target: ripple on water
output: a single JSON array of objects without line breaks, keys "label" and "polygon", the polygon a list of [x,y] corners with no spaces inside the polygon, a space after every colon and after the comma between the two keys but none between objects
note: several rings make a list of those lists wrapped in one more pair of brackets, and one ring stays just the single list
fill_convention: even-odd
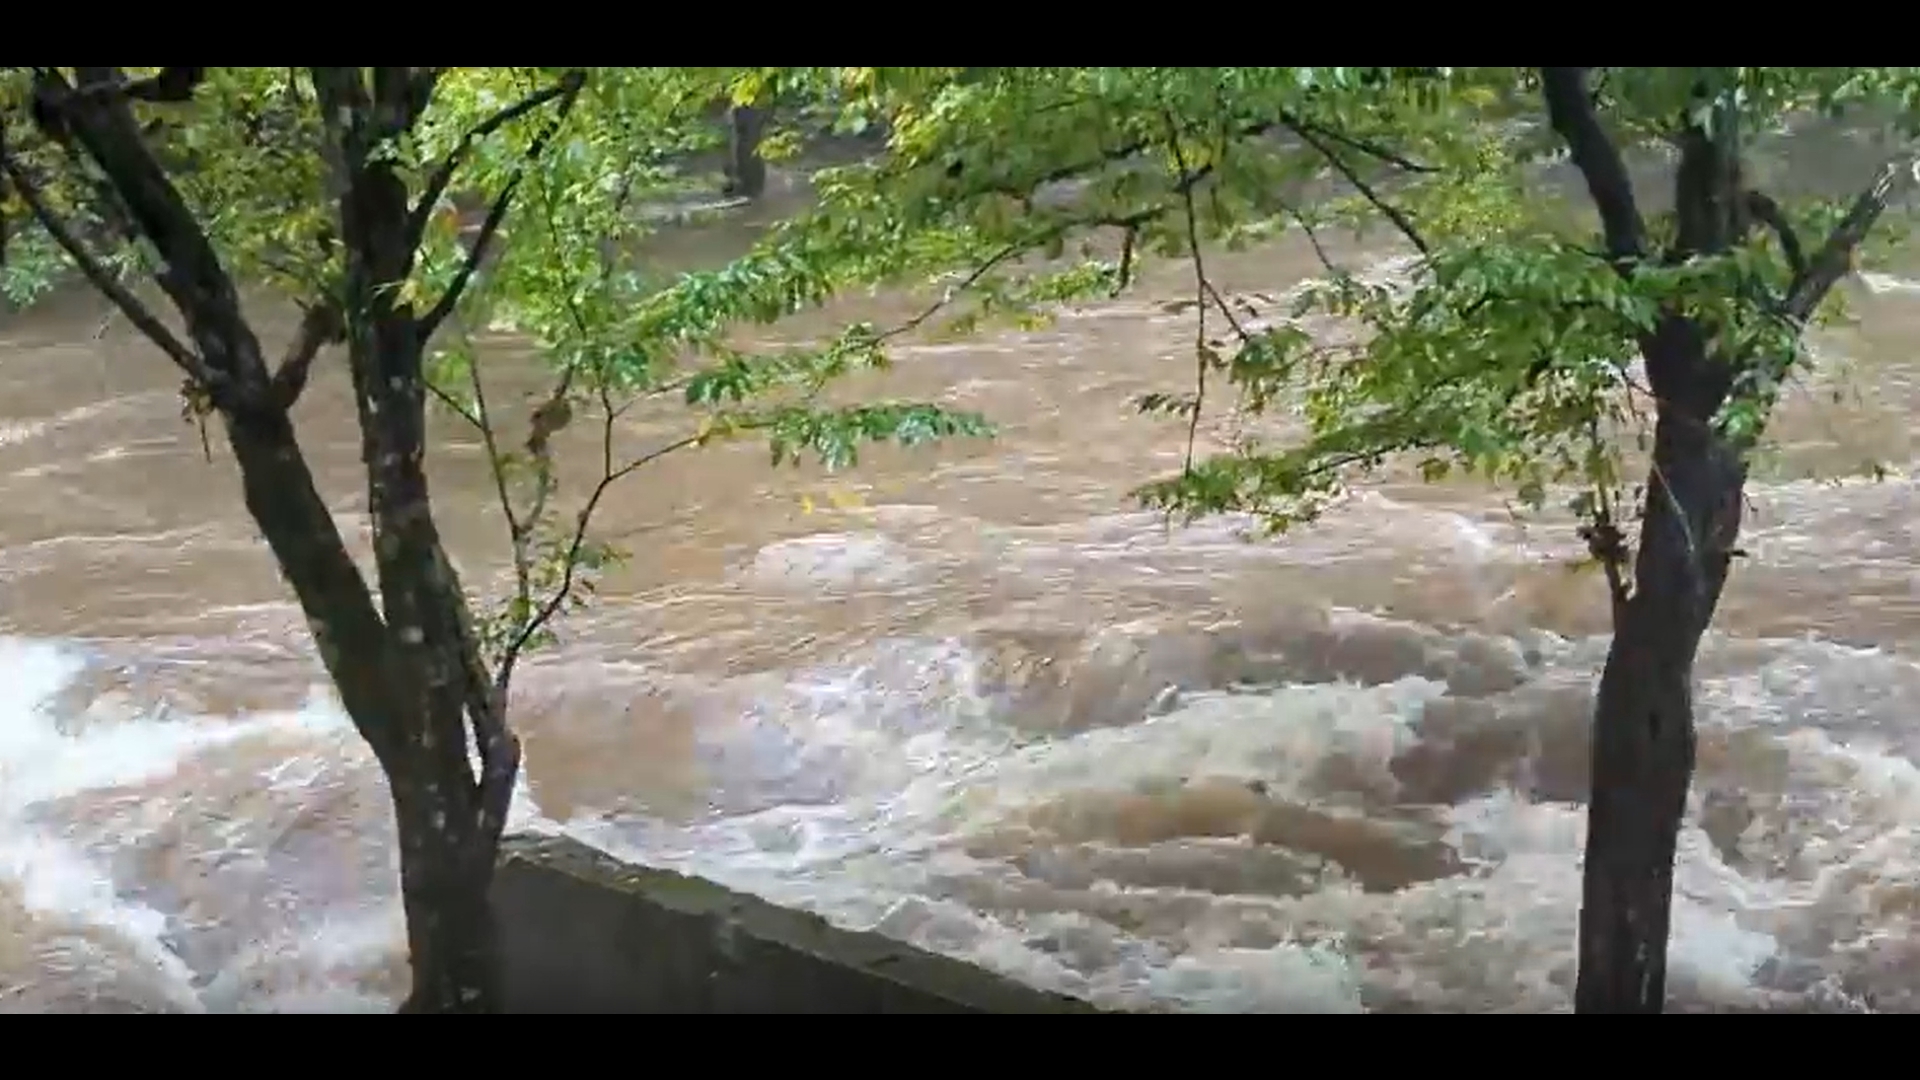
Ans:
[{"label": "ripple on water", "polygon": [[[1234,518],[1173,531],[1152,515],[1124,512],[1126,484],[1179,459],[1180,438],[1119,420],[1130,394],[1159,385],[1177,327],[1145,307],[1070,320],[1044,340],[920,354],[901,376],[1010,410],[1002,443],[957,465],[872,475],[875,489],[916,503],[836,516],[833,530],[775,540],[792,523],[702,500],[704,531],[654,560],[658,575],[594,608],[592,629],[528,670],[516,693],[532,791],[579,835],[616,853],[688,870],[1119,1007],[1170,1010],[1540,1010],[1565,1008],[1572,971],[1592,676],[1604,653],[1592,582],[1571,583],[1551,529],[1522,534],[1488,493],[1384,487],[1277,543],[1245,544]],[[258,639],[299,633],[251,535],[215,484],[158,486],[128,458],[98,452],[163,425],[193,454],[168,384],[88,414],[58,403],[0,429],[0,451],[59,477],[6,475],[47,506],[74,505],[54,541],[23,533],[0,574],[13,597],[153,607],[128,578],[196,558],[214,570],[187,587],[225,609],[210,616],[143,611],[139,635],[166,634],[151,663],[107,672],[70,646],[0,642],[0,1009],[342,1010],[390,1008],[404,977],[386,803],[377,771],[329,701],[275,702],[207,690],[219,681],[305,687],[304,646],[282,650],[270,674]],[[1920,668],[1886,650],[1716,637],[1702,660],[1700,766],[1677,871],[1672,994],[1682,1008],[1920,1008],[1920,871],[1911,708]],[[1753,636],[1783,624],[1911,642],[1912,485],[1756,484],[1755,572],[1736,579],[1722,625]],[[359,485],[356,440],[311,443],[327,484]],[[471,540],[458,521],[482,500],[479,482],[443,485],[450,535]],[[710,454],[678,481],[706,500],[734,459]],[[678,505],[622,520],[627,531],[693,516]],[[351,411],[320,386],[302,409]],[[85,453],[28,460],[70,438]],[[1098,377],[1071,370],[1080,355],[1102,355]],[[1395,616],[1326,609],[1330,597]],[[244,545],[261,581],[235,572]]]}]

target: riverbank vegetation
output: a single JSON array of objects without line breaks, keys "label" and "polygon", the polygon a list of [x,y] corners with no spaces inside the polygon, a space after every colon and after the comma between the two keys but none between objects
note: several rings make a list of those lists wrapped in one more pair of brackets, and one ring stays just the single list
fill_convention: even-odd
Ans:
[{"label": "riverbank vegetation", "polygon": [[[1255,437],[1142,484],[1141,500],[1177,516],[1252,513],[1278,532],[1302,526],[1389,460],[1502,485],[1536,510],[1557,499],[1576,514],[1616,630],[1596,699],[1576,1009],[1651,1013],[1663,1005],[1673,859],[1694,764],[1693,661],[1736,560],[1748,470],[1782,390],[1811,362],[1803,341],[1915,175],[1908,124],[1920,102],[1920,68],[1361,68],[205,69],[9,68],[0,87],[9,281],[23,298],[59,265],[76,267],[181,369],[187,414],[219,424],[245,478],[244,496],[302,605],[342,700],[393,782],[418,1010],[486,1010],[492,999],[487,884],[519,761],[508,707],[513,669],[617,554],[594,542],[591,514],[613,484],[656,457],[729,437],[766,438],[776,464],[807,454],[844,466],[865,442],[984,433],[984,420],[909,401],[822,408],[819,392],[848,371],[882,366],[901,327],[847,326],[830,341],[775,354],[739,352],[731,333],[866,286],[936,285],[944,301],[916,323],[961,333],[1127,292],[1145,259],[1185,261],[1194,339],[1165,390],[1137,403],[1198,427],[1211,410],[1290,411],[1306,433],[1281,445]],[[771,156],[792,148],[780,116],[887,134],[874,155],[815,175],[816,204],[723,269],[658,280],[629,258],[649,205],[687,194],[686,159],[727,139],[712,106],[778,103],[762,144]],[[430,404],[476,430],[491,451],[513,576],[503,603],[489,606],[457,581],[434,526],[425,471]],[[293,413],[312,363],[340,345],[359,401],[375,556],[372,584],[355,565],[300,456]],[[1841,200],[1794,199],[1758,188],[1746,163],[1752,143],[1801,118],[1854,110],[1887,122],[1885,165]],[[1228,295],[1209,274],[1207,252],[1299,234],[1322,256],[1324,274],[1280,299]],[[510,326],[540,343],[554,368],[550,389],[519,417],[490,397],[469,333]],[[302,333],[272,362],[243,312],[236,281],[273,283],[303,305]],[[635,399],[680,394],[691,414],[683,440],[621,453],[612,421]],[[583,415],[605,425],[598,471],[562,486],[548,439]],[[1341,228],[1391,237],[1408,255],[1393,274],[1335,260],[1322,238]],[[145,278],[173,309],[164,319],[131,286]]]}]

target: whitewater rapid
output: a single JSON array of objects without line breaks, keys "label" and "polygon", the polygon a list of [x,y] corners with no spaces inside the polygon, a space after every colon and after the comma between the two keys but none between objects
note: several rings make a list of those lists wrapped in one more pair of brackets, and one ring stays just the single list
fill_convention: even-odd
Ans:
[{"label": "whitewater rapid", "polygon": [[[564,831],[620,857],[685,870],[1118,1008],[1217,1011],[1562,1010],[1569,999],[1582,837],[1585,714],[1605,639],[1443,628],[1354,611],[1295,605],[1268,622],[1142,619],[1079,632],[985,625],[945,635],[882,639],[832,662],[721,679],[638,668],[582,691],[583,662],[552,659],[529,675],[527,694],[603,694],[610,709],[642,682],[699,715],[691,748],[701,805],[664,814],[624,805],[547,820],[523,785],[514,828]],[[299,709],[237,717],[139,712],[114,694],[74,697],[89,668],[115,662],[111,648],[0,637],[0,929],[0,1008],[341,1011],[391,1009],[405,983],[389,819],[378,771],[326,692]],[[1920,668],[1897,654],[1813,640],[1714,638],[1703,660],[1701,766],[1678,867],[1671,992],[1680,1008],[1908,1008],[1915,980],[1906,942],[1920,898],[1912,823],[1920,811],[1909,703],[1920,690]],[[875,559],[909,572],[915,554],[899,540],[849,530],[764,548],[740,572],[777,589],[872,587]],[[1119,520],[1079,533],[1081,559],[1127,558]],[[1036,566],[1062,555],[1037,541],[1022,550]],[[1789,484],[1780,498],[1819,497]]]}]

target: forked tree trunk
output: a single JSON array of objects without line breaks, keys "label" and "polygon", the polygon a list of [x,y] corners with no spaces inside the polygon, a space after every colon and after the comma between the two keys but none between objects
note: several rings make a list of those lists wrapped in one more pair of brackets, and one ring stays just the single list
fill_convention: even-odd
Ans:
[{"label": "forked tree trunk", "polygon": [[[1597,696],[1591,746],[1591,788],[1579,929],[1576,1012],[1655,1013],[1663,1010],[1674,864],[1696,753],[1692,682],[1696,653],[1723,591],[1741,522],[1746,468],[1741,454],[1713,426],[1731,391],[1736,370],[1764,358],[1719,355],[1707,327],[1679,312],[1670,312],[1639,342],[1658,417],[1630,595],[1615,598],[1614,634]],[[1582,68],[1541,68],[1550,121],[1565,140],[1600,215],[1608,254],[1618,272],[1631,276],[1650,257],[1673,263],[1723,253],[1742,241],[1751,223],[1742,211],[1737,119],[1722,114],[1712,133],[1690,121],[1679,134],[1681,154],[1675,177],[1675,239],[1668,251],[1652,253],[1623,160],[1596,114]]]},{"label": "forked tree trunk", "polygon": [[[1740,378],[1752,377],[1759,388],[1779,385],[1789,373],[1797,342],[1779,343],[1782,355],[1723,355],[1710,328],[1679,313],[1669,313],[1640,343],[1658,416],[1630,597],[1616,605],[1614,635],[1596,700],[1575,1006],[1578,1012],[1655,1013],[1663,1007],[1675,861],[1696,755],[1692,685],[1695,657],[1725,588],[1741,525],[1748,469],[1745,456],[1759,425],[1737,444],[1714,423]],[[1913,171],[1911,156],[1888,162],[1810,257],[1772,199],[1742,187],[1738,120],[1724,101],[1715,104],[1715,124],[1682,128],[1675,184],[1675,239],[1669,250],[1653,255],[1618,152],[1597,121],[1581,68],[1542,68],[1552,124],[1565,139],[1600,214],[1609,254],[1622,273],[1633,274],[1648,257],[1672,264],[1731,251],[1757,223],[1773,229],[1792,278],[1787,291],[1770,299],[1768,315],[1796,335],[1851,264],[1854,252]],[[1752,405],[1763,412],[1772,402],[1764,396]]]},{"label": "forked tree trunk", "polygon": [[[378,69],[369,96],[357,69],[316,69],[316,91],[342,162],[341,237],[346,253],[344,290],[347,348],[361,430],[377,576],[393,671],[389,681],[400,718],[398,744],[385,762],[395,809],[414,983],[405,1009],[415,1012],[485,1012],[497,1002],[488,884],[518,762],[518,747],[504,730],[504,691],[493,686],[470,624],[467,601],[436,527],[425,470],[426,438],[424,348],[437,315],[420,316],[399,293],[412,272],[417,238],[407,185],[381,145],[409,128],[426,102],[407,87],[408,69]],[[470,747],[479,750],[480,776],[470,762]]]},{"label": "forked tree trunk", "polygon": [[[1577,1012],[1656,1013],[1663,1011],[1674,863],[1696,756],[1692,682],[1696,654],[1722,594],[1739,528],[1746,468],[1700,417],[1677,404],[1658,419],[1632,597],[1616,613],[1616,628],[1598,690],[1591,750],[1592,789],[1584,863],[1576,1008]],[[1686,334],[1678,349],[1693,348],[1698,335]]]}]

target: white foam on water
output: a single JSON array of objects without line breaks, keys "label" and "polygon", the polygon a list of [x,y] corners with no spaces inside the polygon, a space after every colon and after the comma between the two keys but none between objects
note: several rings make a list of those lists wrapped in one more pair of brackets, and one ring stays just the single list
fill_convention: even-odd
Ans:
[{"label": "white foam on water", "polygon": [[[134,887],[181,888],[182,881],[132,882],[117,878],[107,863],[116,849],[141,844],[158,828],[184,828],[192,865],[261,864],[265,845],[278,843],[272,821],[230,820],[225,808],[205,802],[240,790],[296,808],[339,785],[343,774],[371,775],[377,768],[333,698],[317,690],[303,708],[228,719],[110,714],[97,702],[84,717],[58,717],[54,702],[89,666],[82,648],[0,636],[0,884],[13,893],[28,916],[57,926],[85,927],[92,940],[84,951],[52,947],[54,955],[101,968],[132,964],[146,971],[137,984],[160,987],[158,1007],[188,1011],[391,1011],[391,995],[363,986],[365,973],[391,963],[405,938],[400,910],[389,889],[301,917],[225,957],[216,971],[196,973],[168,943],[190,927],[137,896]],[[132,791],[151,811],[104,826],[65,822],[47,811],[60,800]],[[260,769],[254,783],[209,774],[206,796],[180,786],[175,774],[193,760],[218,769]],[[509,829],[551,828],[532,803],[523,781],[509,815]],[[316,866],[320,887],[358,897],[359,890]],[[352,843],[382,821],[336,823]],[[244,943],[246,927],[216,927]],[[256,760],[260,747],[286,756]],[[144,792],[142,786],[168,783],[176,788]],[[264,814],[265,803],[235,811]],[[243,754],[222,765],[222,755]]]},{"label": "white foam on water", "polygon": [[[1417,740],[1421,710],[1446,692],[1443,683],[1413,676],[1377,686],[1329,684],[1282,687],[1269,694],[1193,693],[1171,712],[1132,724],[1028,741],[980,725],[977,707],[949,708],[947,726],[899,722],[905,712],[942,706],[929,699],[864,710],[854,694],[842,710],[789,710],[778,721],[786,747],[859,746],[834,764],[841,777],[833,798],[781,802],[775,776],[757,807],[688,826],[583,818],[568,830],[622,857],[675,867],[992,966],[1025,981],[1120,1007],[1235,1011],[1351,1011],[1370,1001],[1390,1007],[1459,1011],[1542,1011],[1568,1008],[1574,963],[1585,809],[1499,790],[1432,812],[1466,868],[1385,892],[1334,875],[1303,895],[1220,895],[1187,889],[1095,882],[1078,895],[1043,891],[968,847],[1037,807],[1088,796],[1162,793],[1191,784],[1256,781],[1275,797],[1325,803],[1327,762],[1346,762],[1339,775],[1389,783],[1392,758]],[[1700,824],[1699,790],[1765,780],[1704,770],[1677,864],[1670,993],[1688,1007],[1758,1007],[1797,999],[1765,981],[1794,952],[1843,984],[1863,934],[1882,931],[1865,911],[1920,880],[1907,825],[1920,811],[1920,774],[1905,757],[1805,726],[1795,706],[1822,695],[1836,725],[1903,708],[1890,698],[1830,693],[1859,663],[1905,664],[1895,657],[1803,642],[1768,642],[1769,665],[1702,683],[1703,728],[1750,732],[1790,762],[1788,789],[1757,807],[1743,843],[1754,856],[1733,867]],[[1155,928],[1132,933],[1077,910],[1101,904],[1124,907]],[[955,880],[1005,889],[1006,903],[955,902]],[[1797,881],[1768,871],[1762,864],[1792,854],[1808,868]],[[1561,658],[1591,664],[1596,650],[1567,643]],[[964,666],[948,642],[936,664]],[[719,755],[749,772],[755,757]],[[1863,880],[1882,890],[1880,900],[1859,895]],[[937,697],[957,700],[950,680]],[[722,768],[717,783],[741,782]]]},{"label": "white foam on water", "polygon": [[1874,295],[1920,293],[1920,282],[1906,277],[1871,271],[1864,271],[1859,274],[1861,280]]},{"label": "white foam on water", "polygon": [[[1021,729],[981,680],[986,661],[962,640],[881,642],[862,657],[754,682],[753,707],[698,732],[713,787],[713,812],[689,825],[633,816],[582,816],[565,830],[622,857],[691,872],[981,963],[1031,983],[1119,1007],[1203,1011],[1550,1011],[1568,1007],[1573,970],[1584,809],[1498,787],[1446,807],[1385,805],[1396,757],[1421,744],[1427,711],[1449,693],[1445,679],[1423,672],[1368,686],[1334,682],[1180,694],[1162,714],[1115,726],[1038,733]],[[1676,870],[1670,993],[1689,1007],[1757,1006],[1820,1000],[1903,1001],[1899,973],[1876,970],[1875,951],[1920,932],[1920,865],[1912,822],[1920,819],[1920,778],[1906,721],[1920,669],[1900,656],[1815,642],[1713,641],[1699,695],[1705,751]],[[199,977],[164,945],[170,928],[157,907],[130,899],[95,859],[32,812],[54,799],[164,780],[193,756],[266,736],[323,738],[330,754],[355,745],[336,706],[321,697],[302,710],[229,720],[104,717],[65,731],[47,708],[87,665],[74,648],[0,637],[0,886],[16,886],[27,909],[99,928],[119,945],[115,956],[160,972],[166,1005],[182,1009],[348,1011],[391,1008],[374,974],[395,962],[399,910],[390,900],[343,902],[269,933]],[[1166,869],[1180,859],[1257,859],[1275,848],[1213,826],[1267,800],[1312,809],[1417,847],[1427,835],[1457,853],[1461,865],[1384,889],[1323,860],[1302,888],[1206,887]],[[296,802],[327,783],[321,759],[297,752],[259,768],[257,789]],[[1541,637],[1531,645],[1553,678],[1584,681],[1605,644]],[[1733,794],[1748,814],[1736,836],[1712,835],[1705,804]],[[1090,867],[1075,880],[1050,878],[1022,860],[1046,854]],[[522,792],[511,827],[553,830]],[[1153,881],[1099,868],[1121,855],[1160,872]],[[1399,623],[1350,613],[1345,620],[1386,635]]]},{"label": "white foam on water", "polygon": [[809,589],[825,587],[887,588],[907,583],[918,574],[914,558],[902,545],[877,534],[819,533],[769,544],[760,549],[744,572],[755,583],[789,589]]}]

